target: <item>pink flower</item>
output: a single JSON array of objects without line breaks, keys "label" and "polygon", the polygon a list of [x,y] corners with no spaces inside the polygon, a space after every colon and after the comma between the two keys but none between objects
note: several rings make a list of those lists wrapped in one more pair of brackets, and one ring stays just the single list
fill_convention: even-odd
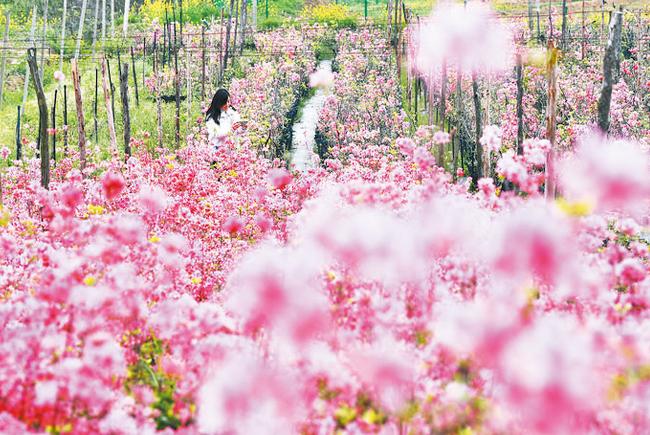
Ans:
[{"label": "pink flower", "polygon": [[116,197],[121,193],[125,185],[124,179],[120,173],[110,172],[109,170],[102,178],[102,185],[104,194],[109,201],[113,200]]},{"label": "pink flower", "polygon": [[499,71],[507,69],[511,63],[512,43],[512,38],[507,28],[502,25],[489,7],[483,4],[469,3],[466,7],[448,2],[440,2],[433,10],[428,19],[415,28],[416,66],[421,73],[427,74],[439,67],[446,61],[460,66],[464,71],[487,70]]},{"label": "pink flower", "polygon": [[490,125],[485,127],[483,134],[480,140],[481,145],[485,147],[488,152],[496,152],[500,150],[502,142],[501,139],[502,134],[500,127],[494,125]]},{"label": "pink flower", "polygon": [[256,214],[254,220],[256,224],[260,229],[263,233],[265,233],[270,230],[272,226],[272,222],[270,218],[266,215],[261,213],[257,213],[259,214]]},{"label": "pink flower", "polygon": [[434,143],[438,145],[442,145],[446,144],[450,142],[450,134],[446,132],[442,131],[436,131],[434,134],[432,139]]},{"label": "pink flower", "polygon": [[560,166],[560,179],[568,196],[580,201],[589,200],[595,201],[599,209],[605,210],[622,209],[628,211],[635,211],[644,206],[650,197],[650,156],[634,143],[622,140],[607,140],[597,135],[593,135],[583,140],[575,154]]},{"label": "pink flower", "polygon": [[274,188],[282,190],[289,184],[291,183],[293,177],[290,172],[285,169],[281,168],[276,168],[269,171],[269,180]]},{"label": "pink flower", "polygon": [[67,208],[73,209],[77,207],[83,200],[83,191],[75,185],[69,185],[63,189],[62,194],[62,202]]},{"label": "pink flower", "polygon": [[65,76],[63,72],[59,70],[58,70],[54,72],[53,76],[56,81],[61,83],[62,82],[65,80]]},{"label": "pink flower", "polygon": [[154,214],[164,211],[168,204],[169,198],[165,191],[157,186],[147,185],[143,185],[140,190],[139,197],[140,206],[148,212]]},{"label": "pink flower", "polygon": [[5,146],[3,146],[0,150],[0,158],[5,159],[9,156],[10,152],[9,148],[8,148]]},{"label": "pink flower", "polygon": [[231,216],[227,218],[222,227],[225,231],[232,235],[233,235],[241,231],[244,226],[244,221],[240,216]]},{"label": "pink flower", "polygon": [[620,262],[616,267],[616,273],[625,285],[630,285],[642,281],[649,276],[649,272],[641,263],[637,258],[627,258]]}]

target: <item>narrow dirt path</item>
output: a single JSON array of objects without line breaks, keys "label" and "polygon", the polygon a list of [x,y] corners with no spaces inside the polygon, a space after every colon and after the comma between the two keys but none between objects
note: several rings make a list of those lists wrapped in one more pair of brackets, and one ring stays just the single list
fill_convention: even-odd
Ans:
[{"label": "narrow dirt path", "polygon": [[[303,109],[301,118],[293,125],[292,157],[291,164],[298,170],[305,171],[315,166],[313,157],[314,155],[315,135],[320,112],[326,100],[326,96],[322,88],[318,88],[314,96],[309,99]],[[318,71],[326,71],[331,72],[332,64],[330,60],[322,60],[318,67]]]}]

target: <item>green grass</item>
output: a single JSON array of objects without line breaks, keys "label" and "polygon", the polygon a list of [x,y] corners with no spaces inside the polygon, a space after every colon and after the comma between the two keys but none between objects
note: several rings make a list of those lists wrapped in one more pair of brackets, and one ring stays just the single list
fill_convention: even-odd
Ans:
[{"label": "green grass", "polygon": [[[86,136],[91,149],[97,144],[103,152],[109,149],[109,136],[105,104],[102,87],[101,65],[85,59],[80,64],[82,93]],[[157,145],[157,112],[154,97],[142,84],[142,69],[144,64],[148,76],[151,72],[151,65],[137,61],[136,66],[140,104],[136,105],[134,84],[131,70],[129,67],[129,96],[131,127],[131,136],[145,141],[146,145],[153,150]],[[5,88],[5,101],[0,107],[0,118],[3,122],[0,127],[0,146],[8,146],[15,157],[15,131],[17,115],[16,106],[22,102],[24,76],[18,69],[11,79],[13,85]],[[39,114],[31,77],[29,93],[23,117],[21,136],[32,142],[37,141]],[[66,76],[68,107],[69,141],[70,147],[76,149],[78,144],[77,115],[69,62],[64,62],[64,72]],[[181,142],[190,129],[196,124],[196,119],[200,114],[200,81],[193,77],[193,100],[188,124],[188,101],[181,102],[180,116],[181,124]],[[114,87],[115,123],[118,149],[123,149],[124,145],[123,138],[122,107],[119,85],[117,59],[111,59],[111,67]],[[175,142],[175,103],[162,103],[163,120],[164,146],[171,148]],[[50,112],[53,102],[53,96],[57,85],[52,78],[54,72],[58,67],[58,60],[46,65],[43,77],[45,91]],[[57,154],[63,150],[63,93],[61,89],[57,98],[56,126],[59,131],[57,135]],[[95,66],[99,72],[98,101],[98,129],[95,137],[93,108],[95,96]],[[23,156],[30,157],[34,156],[34,150],[23,146]],[[206,95],[214,90],[214,83],[207,83]],[[186,95],[186,89],[184,85],[181,90],[181,95]],[[51,114],[48,118],[48,127],[51,127]],[[167,89],[164,94],[172,94],[172,89]],[[145,132],[151,135],[145,140]]]}]

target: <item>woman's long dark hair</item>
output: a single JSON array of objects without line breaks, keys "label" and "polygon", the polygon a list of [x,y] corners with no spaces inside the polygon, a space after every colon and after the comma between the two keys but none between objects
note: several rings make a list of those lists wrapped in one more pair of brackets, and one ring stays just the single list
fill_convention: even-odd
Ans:
[{"label": "woman's long dark hair", "polygon": [[206,112],[206,121],[212,118],[215,123],[219,124],[221,113],[221,108],[228,102],[229,98],[229,93],[226,89],[220,88],[215,93],[211,102],[210,106]]}]

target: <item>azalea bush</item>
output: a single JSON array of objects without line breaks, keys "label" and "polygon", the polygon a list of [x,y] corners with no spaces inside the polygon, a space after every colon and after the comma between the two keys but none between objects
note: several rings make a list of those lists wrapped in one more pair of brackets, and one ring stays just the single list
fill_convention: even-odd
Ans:
[{"label": "azalea bush", "polygon": [[[279,131],[279,107],[296,96],[315,63],[312,44],[294,34],[256,36],[260,60],[247,65],[249,77],[232,79],[233,101],[254,126],[214,150],[200,125],[193,127],[179,150],[147,149],[144,136],[132,138],[133,156],[125,161],[116,151],[106,158],[90,148],[87,168],[80,169],[76,152],[57,162],[48,191],[40,187],[38,161],[29,158],[3,167],[0,218],[0,432],[103,433],[414,433],[536,433],[644,433],[649,431],[650,361],[648,328],[650,300],[650,156],[641,141],[585,130],[572,149],[556,161],[559,197],[544,198],[552,143],[539,135],[528,136],[521,155],[509,150],[507,126],[486,126],[480,141],[495,157],[495,176],[471,180],[435,164],[438,147],[450,143],[450,134],[428,126],[412,129],[402,108],[385,38],[371,30],[339,32],[335,73],[311,75],[310,84],[330,89],[319,128],[329,145],[321,165],[304,172],[292,172],[260,146],[260,131]],[[464,60],[479,65],[489,53],[475,52]],[[289,48],[277,60],[273,41]],[[11,157],[3,150],[0,156],[7,163]]]}]

